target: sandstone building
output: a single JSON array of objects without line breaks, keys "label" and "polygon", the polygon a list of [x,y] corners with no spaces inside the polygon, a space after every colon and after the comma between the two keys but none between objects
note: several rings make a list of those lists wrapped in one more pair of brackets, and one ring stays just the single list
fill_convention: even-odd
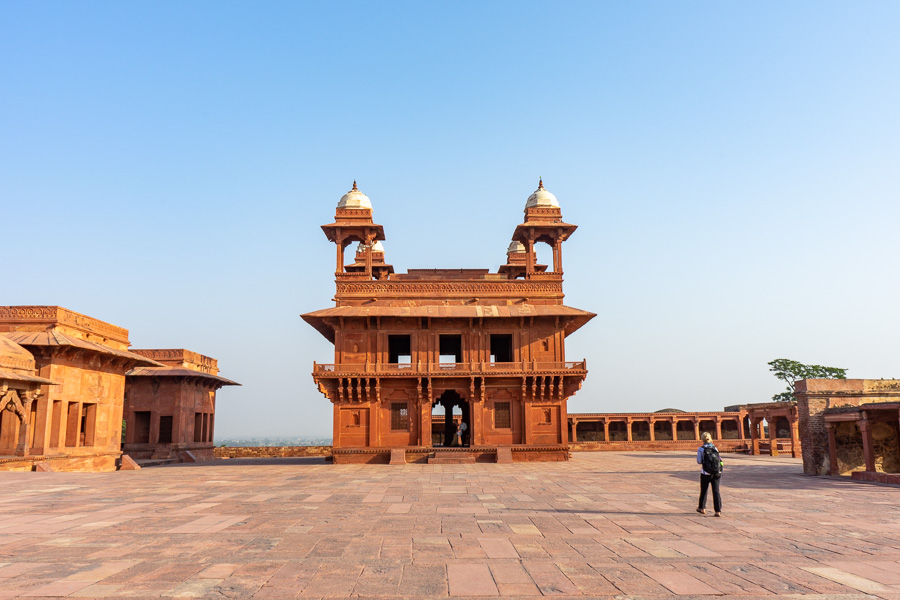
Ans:
[{"label": "sandstone building", "polygon": [[127,373],[125,392],[125,428],[124,451],[134,459],[175,459],[188,462],[215,459],[213,449],[216,391],[226,385],[240,385],[219,375],[216,359],[183,349],[133,349],[134,353],[151,359],[165,366],[136,367]]},{"label": "sandstone building", "polygon": [[[121,452],[120,444],[125,374],[136,366],[163,366],[154,360],[128,351],[129,342],[127,330],[57,306],[1,306],[0,311],[0,336],[24,348],[32,357],[33,364],[22,353],[18,353],[19,377],[30,371],[36,378],[12,385],[6,376],[1,385],[7,386],[6,409],[3,414],[3,455],[14,454],[28,460],[6,460],[0,468],[31,469],[34,461],[46,462],[55,470],[113,471]],[[20,402],[10,410],[8,389],[15,389]],[[14,451],[10,443],[14,428],[18,432],[19,440]],[[4,342],[9,365],[10,346]],[[39,390],[29,383],[40,384]]]},{"label": "sandstone building", "polygon": [[[585,361],[567,361],[564,340],[596,315],[563,305],[562,243],[574,233],[576,226],[563,222],[559,201],[540,184],[525,204],[524,221],[515,228],[504,265],[492,274],[488,269],[414,269],[399,274],[384,260],[384,227],[373,222],[371,201],[353,185],[353,189],[343,196],[337,206],[334,222],[321,227],[337,250],[335,307],[302,315],[304,319],[335,345],[333,364],[314,364],[313,376],[317,387],[333,405],[333,453],[335,462],[385,462],[393,452],[394,460],[419,461],[566,460],[568,456],[567,401],[580,387],[587,373]],[[535,244],[546,243],[552,248],[553,265],[537,265]],[[467,423],[466,447],[457,448],[454,433],[461,422]],[[344,265],[344,249],[358,243],[354,264]]]},{"label": "sandstone building", "polygon": [[811,475],[834,474],[849,474],[858,479],[900,483],[900,380],[830,379],[811,379],[796,382],[794,391],[800,413],[799,425],[803,451],[804,472]]}]

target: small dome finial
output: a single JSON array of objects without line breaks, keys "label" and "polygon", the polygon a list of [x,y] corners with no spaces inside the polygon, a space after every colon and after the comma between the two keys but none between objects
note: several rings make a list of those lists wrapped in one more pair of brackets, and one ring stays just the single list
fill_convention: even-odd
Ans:
[{"label": "small dome finial", "polygon": [[542,181],[542,177],[539,177],[539,188],[537,189],[544,189],[543,183]]},{"label": "small dome finial", "polygon": [[357,187],[357,183],[355,179],[353,182],[352,191],[358,191]]}]

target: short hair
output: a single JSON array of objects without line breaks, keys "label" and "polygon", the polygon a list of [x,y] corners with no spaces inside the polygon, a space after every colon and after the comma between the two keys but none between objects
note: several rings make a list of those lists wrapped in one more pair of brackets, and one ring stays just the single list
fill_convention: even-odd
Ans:
[{"label": "short hair", "polygon": [[704,432],[701,437],[701,439],[705,442],[710,442],[712,441],[712,437],[710,433],[708,432]]}]

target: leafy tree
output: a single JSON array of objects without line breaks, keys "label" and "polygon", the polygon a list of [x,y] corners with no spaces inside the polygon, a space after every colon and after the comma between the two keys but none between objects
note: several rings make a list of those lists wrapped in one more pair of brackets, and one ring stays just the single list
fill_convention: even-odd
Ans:
[{"label": "leafy tree", "polygon": [[846,369],[816,365],[807,365],[787,359],[777,359],[767,363],[776,377],[788,384],[786,392],[778,393],[773,396],[773,401],[794,401],[793,391],[795,382],[804,379],[846,379]]}]

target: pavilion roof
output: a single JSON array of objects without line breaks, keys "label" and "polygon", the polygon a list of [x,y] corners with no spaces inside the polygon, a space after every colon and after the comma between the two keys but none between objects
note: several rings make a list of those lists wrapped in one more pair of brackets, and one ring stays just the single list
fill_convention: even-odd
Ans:
[{"label": "pavilion roof", "polygon": [[115,349],[105,345],[77,338],[56,330],[40,331],[41,332],[21,331],[4,333],[8,338],[23,346],[64,347],[72,347],[127,359],[137,364],[149,366],[162,366],[161,364],[153,360],[128,351]]},{"label": "pavilion roof", "polygon": [[223,386],[227,385],[240,386],[241,384],[219,376],[183,367],[137,367],[125,373],[127,377],[191,377],[211,380],[217,382]]},{"label": "pavilion roof", "polygon": [[0,368],[0,380],[5,380],[20,381],[51,385],[58,385],[49,379],[36,376],[24,374],[18,371]]},{"label": "pavilion roof", "polygon": [[303,319],[319,331],[329,341],[334,342],[334,330],[326,320],[330,318],[398,317],[417,318],[423,317],[438,318],[508,318],[531,317],[552,317],[557,316],[566,318],[565,332],[567,336],[576,331],[596,315],[590,312],[562,305],[537,305],[525,303],[505,306],[485,305],[457,306],[439,306],[433,305],[400,307],[390,306],[342,306],[316,311],[301,315]]}]

